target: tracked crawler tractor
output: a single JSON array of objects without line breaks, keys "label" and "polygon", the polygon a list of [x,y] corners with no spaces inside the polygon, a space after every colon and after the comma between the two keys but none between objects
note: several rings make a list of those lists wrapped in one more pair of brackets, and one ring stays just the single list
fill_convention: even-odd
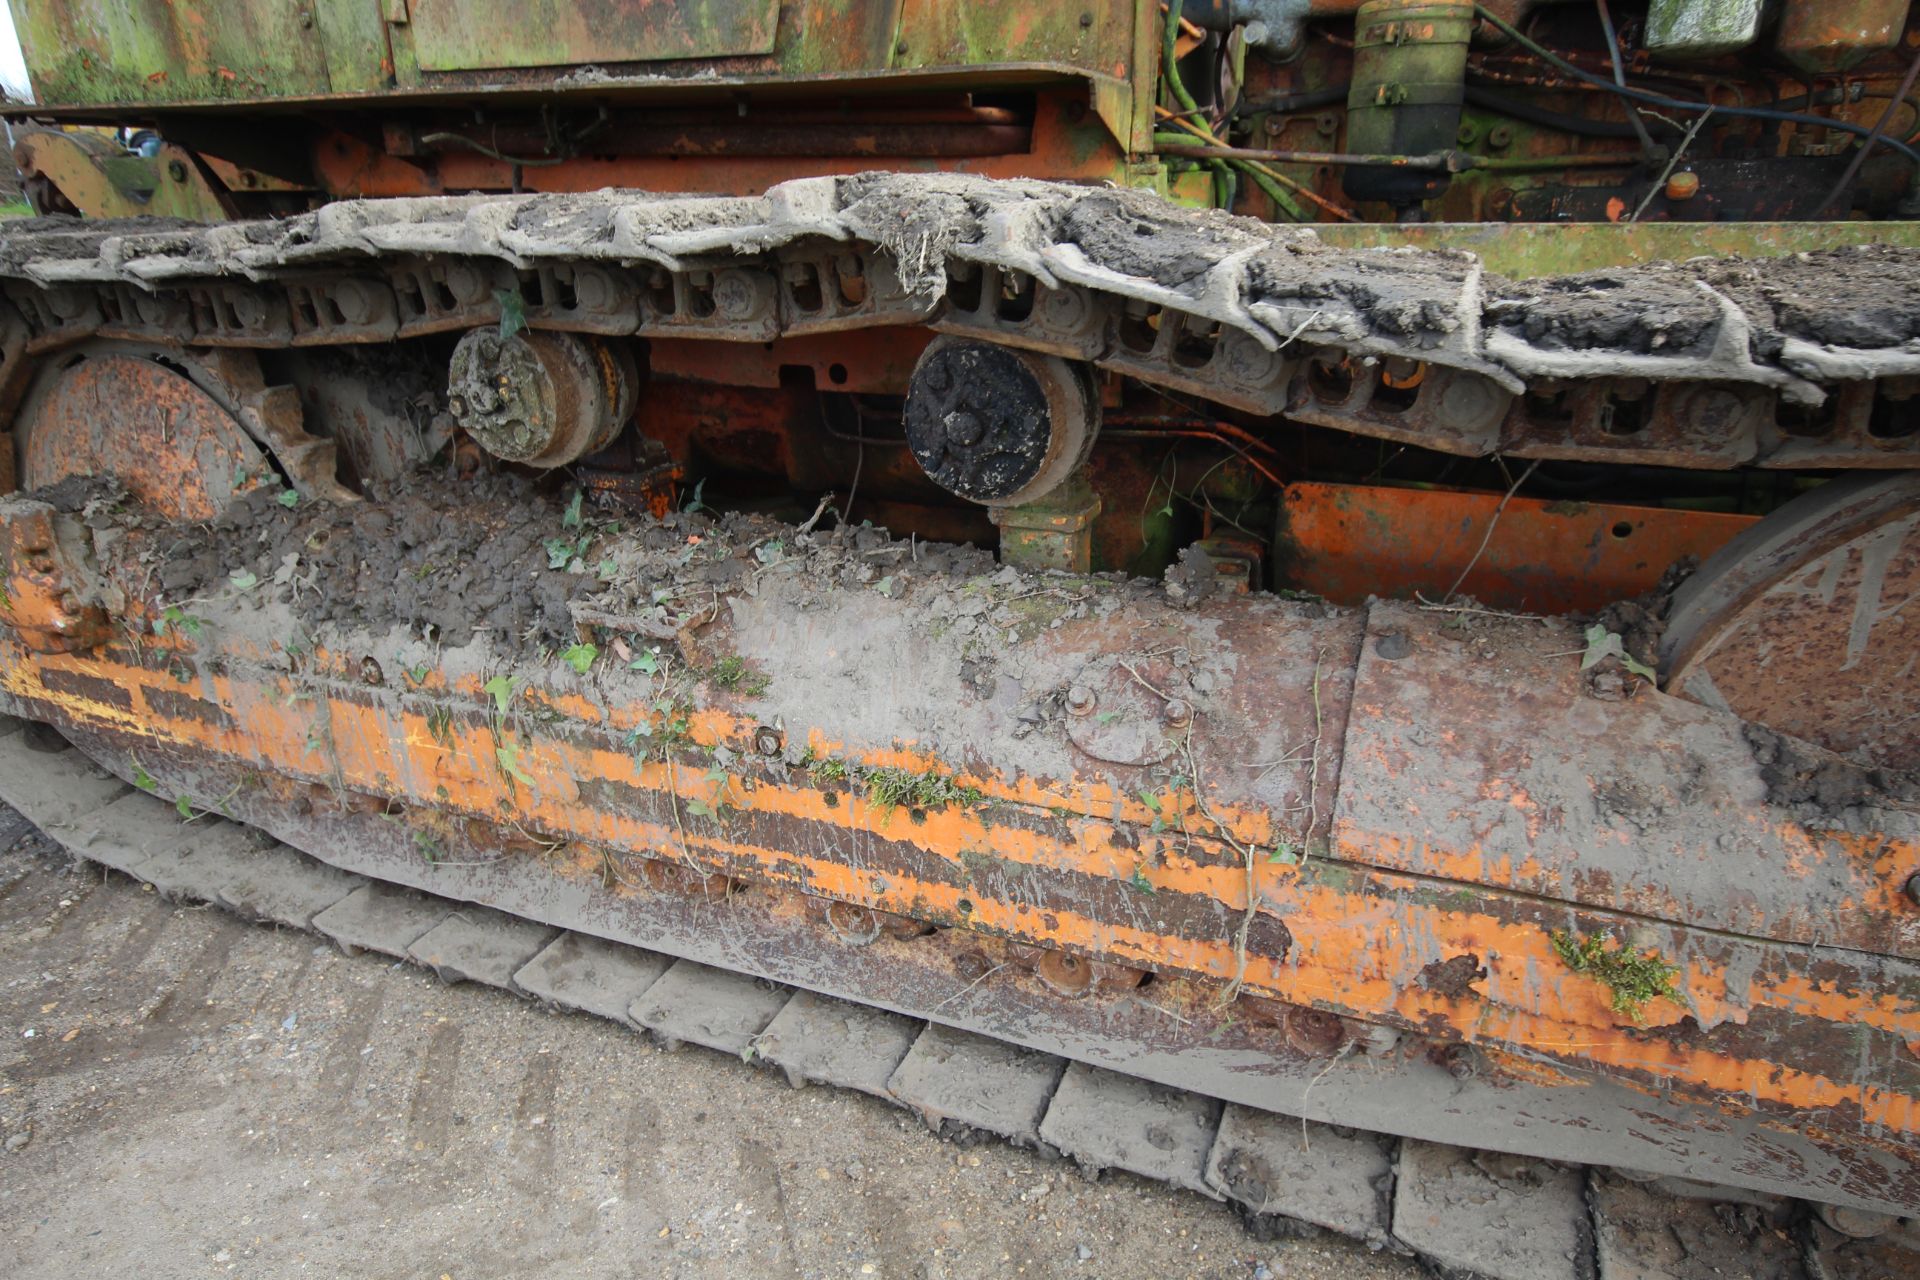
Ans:
[{"label": "tracked crawler tractor", "polygon": [[[1483,1276],[1901,1276],[1920,1264],[1920,491],[1920,25],[1904,3],[1095,3],[775,0],[539,7],[488,0],[15,0],[38,104],[14,108],[15,152],[37,215],[0,225],[0,711],[56,729],[76,752],[4,724],[0,794],[76,847],[156,880],[194,847],[243,887],[290,858],[312,886],[297,923],[481,903],[463,927],[514,983],[637,947],[679,963],[611,1012],[657,1026],[673,992],[700,1015],[669,1029],[990,1129],[1229,1198],[1262,1225],[1309,1221]],[[1027,1083],[1022,1120],[928,1080],[989,1058]]]}]

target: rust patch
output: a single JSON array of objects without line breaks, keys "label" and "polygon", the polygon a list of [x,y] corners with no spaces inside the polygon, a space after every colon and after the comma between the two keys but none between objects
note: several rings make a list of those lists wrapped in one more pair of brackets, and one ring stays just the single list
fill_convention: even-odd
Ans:
[{"label": "rust patch", "polygon": [[40,683],[51,692],[95,701],[130,711],[134,705],[131,693],[111,680],[74,671],[55,668],[43,668],[40,673]]},{"label": "rust patch", "polygon": [[172,718],[189,719],[216,729],[229,730],[236,728],[236,722],[224,709],[203,699],[157,686],[149,686],[143,691],[148,708],[159,714]]},{"label": "rust patch", "polygon": [[1477,954],[1466,953],[1454,956],[1444,961],[1436,960],[1423,967],[1419,979],[1423,987],[1437,994],[1456,999],[1474,995],[1472,984],[1488,977],[1488,970],[1483,967]]}]

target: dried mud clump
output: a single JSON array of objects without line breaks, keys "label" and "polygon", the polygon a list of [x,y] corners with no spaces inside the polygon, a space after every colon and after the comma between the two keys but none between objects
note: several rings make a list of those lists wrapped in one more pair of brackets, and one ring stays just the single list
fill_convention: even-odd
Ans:
[{"label": "dried mud clump", "polygon": [[1770,803],[1792,807],[1807,806],[1831,815],[1860,806],[1920,808],[1920,779],[1909,773],[1863,765],[1808,742],[1779,733],[1760,724],[1745,723],[1742,731],[1759,764]]}]

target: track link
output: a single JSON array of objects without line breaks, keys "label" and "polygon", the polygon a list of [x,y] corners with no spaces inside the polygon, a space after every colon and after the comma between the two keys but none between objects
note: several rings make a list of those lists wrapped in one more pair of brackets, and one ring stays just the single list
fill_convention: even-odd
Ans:
[{"label": "track link", "polygon": [[[792,1081],[859,1090],[916,1111],[938,1132],[978,1132],[1060,1153],[1090,1171],[1117,1168],[1234,1205],[1258,1235],[1318,1228],[1415,1255],[1442,1274],[1504,1280],[1685,1280],[1738,1273],[1762,1280],[1875,1280],[1920,1274],[1920,1228],[1737,1190],[1369,1134],[1232,1103],[963,1031],[348,874],[261,833],[211,816],[184,825],[169,804],[124,783],[27,721],[0,716],[0,797],[73,853],[143,881],[170,897],[218,904],[248,919],[314,931],[350,952],[375,951],[431,968],[447,981],[473,981],[644,1030],[666,1044],[693,1043],[780,1069]],[[1835,1227],[1881,1234],[1858,1239]]]},{"label": "track link", "polygon": [[1487,275],[1474,255],[1449,251],[1336,249],[1304,230],[1176,207],[1149,194],[949,175],[873,174],[783,182],[761,197],[659,197],[633,193],[349,201],[283,220],[198,227],[175,222],[20,220],[0,229],[0,277],[11,306],[0,320],[0,377],[20,377],[32,357],[93,337],[255,350],[376,343],[497,324],[508,307],[531,329],[750,343],[878,326],[929,327],[1076,360],[1236,409],[1467,456],[1501,455],[1706,468],[1920,467],[1909,411],[1920,346],[1905,300],[1920,272],[1920,251],[1868,246],[1770,261],[1702,260],[1519,283]]}]

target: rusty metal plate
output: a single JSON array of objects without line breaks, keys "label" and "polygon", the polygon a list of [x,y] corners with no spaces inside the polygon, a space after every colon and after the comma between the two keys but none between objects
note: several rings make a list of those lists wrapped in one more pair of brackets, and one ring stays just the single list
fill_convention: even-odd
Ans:
[{"label": "rusty metal plate", "polygon": [[1678,593],[1664,642],[1670,690],[1861,760],[1905,770],[1920,768],[1920,473],[1834,481],[1788,505],[1703,567]]},{"label": "rusty metal plate", "polygon": [[138,354],[90,355],[60,370],[34,391],[21,413],[23,487],[35,490],[69,477],[116,476],[136,500],[169,517],[199,521],[213,519],[238,495],[259,486],[272,471],[261,452],[216,398],[175,368]]},{"label": "rusty metal plate", "polygon": [[413,0],[408,8],[414,49],[422,70],[441,71],[727,57],[770,53],[774,47],[778,0],[590,0],[586,3],[562,3],[557,0]]},{"label": "rusty metal plate", "polygon": [[1096,759],[1124,765],[1152,765],[1167,759],[1177,750],[1192,719],[1191,693],[1186,680],[1167,658],[1109,654],[1093,660],[1080,671],[1066,693],[1067,734],[1077,747]]},{"label": "rusty metal plate", "polygon": [[1452,587],[1490,607],[1548,613],[1595,610],[1653,589],[1669,566],[1686,555],[1705,559],[1755,522],[1750,516],[1621,505],[1512,498],[1487,534],[1501,497],[1495,494],[1386,487],[1298,483],[1285,489],[1276,552],[1277,583],[1343,604],[1361,604],[1374,593],[1441,600]]},{"label": "rusty metal plate", "polygon": [[1903,841],[1856,835],[1843,814],[1809,815],[1770,801],[1769,783],[1736,715],[1660,694],[1647,684],[1624,701],[1602,701],[1582,681],[1583,634],[1574,624],[1439,612],[1386,602],[1373,607],[1354,691],[1332,837],[1335,855],[1380,866],[1772,939],[1920,955],[1920,917],[1902,888],[1920,854],[1907,814],[1880,815],[1909,829]]}]

